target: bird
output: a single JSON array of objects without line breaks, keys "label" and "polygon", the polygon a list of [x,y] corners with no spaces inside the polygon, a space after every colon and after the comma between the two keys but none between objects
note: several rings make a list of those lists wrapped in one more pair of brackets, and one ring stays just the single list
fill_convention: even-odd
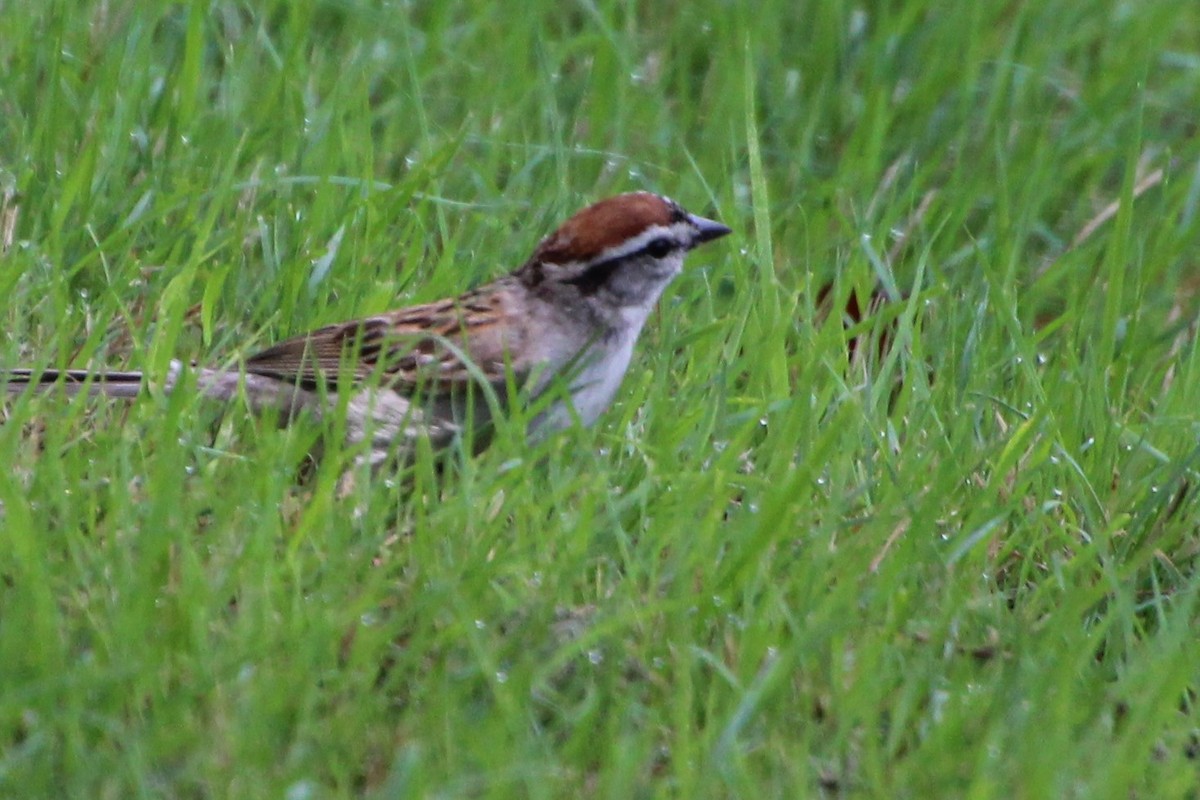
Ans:
[{"label": "bird", "polygon": [[[304,411],[320,419],[344,407],[346,443],[366,446],[358,460],[376,468],[393,458],[410,459],[423,436],[437,452],[445,449],[470,427],[475,450],[487,446],[490,423],[518,400],[530,409],[526,435],[532,442],[577,423],[590,427],[610,405],[626,372],[641,331],[665,288],[682,270],[687,252],[733,232],[724,224],[689,212],[667,196],[642,191],[611,196],[579,211],[538,244],[529,258],[511,273],[453,297],[321,327],[246,356],[237,368],[215,369],[172,361],[160,388],[167,394],[186,384],[181,378],[190,369],[198,392],[211,399],[228,403],[244,396],[252,412],[277,411],[284,425]],[[141,371],[103,371],[14,368],[0,371],[8,395],[61,386],[70,393],[134,399],[147,390],[147,377]]]}]

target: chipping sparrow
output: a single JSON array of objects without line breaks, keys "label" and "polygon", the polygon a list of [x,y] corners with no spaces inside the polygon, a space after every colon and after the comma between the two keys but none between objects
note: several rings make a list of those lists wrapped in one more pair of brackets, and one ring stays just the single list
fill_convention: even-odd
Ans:
[{"label": "chipping sparrow", "polygon": [[[669,198],[639,191],[610,198],[581,210],[541,243],[517,271],[459,296],[325,327],[282,342],[248,357],[238,370],[193,368],[199,391],[223,402],[243,394],[255,410],[275,408],[287,419],[304,408],[318,417],[345,401],[347,438],[351,443],[370,442],[364,460],[375,466],[397,452],[403,460],[415,439],[426,435],[436,450],[448,444],[469,424],[479,433],[514,394],[539,408],[528,427],[534,439],[578,421],[589,426],[609,405],[627,369],[634,344],[663,289],[680,272],[685,254],[696,246],[731,233],[726,225],[688,213]],[[14,369],[0,372],[11,394],[33,383],[116,397],[136,397],[145,383],[142,372],[102,372]],[[174,361],[162,388],[168,392],[176,388],[185,367]],[[567,390],[535,401],[558,381]],[[487,442],[476,432],[476,444]]]}]

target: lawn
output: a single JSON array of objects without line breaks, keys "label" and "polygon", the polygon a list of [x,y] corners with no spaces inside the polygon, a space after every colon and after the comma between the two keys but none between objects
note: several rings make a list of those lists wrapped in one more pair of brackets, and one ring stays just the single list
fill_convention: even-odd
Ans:
[{"label": "lawn", "polygon": [[513,420],[482,456],[457,455],[442,476],[425,453],[407,477],[363,482],[340,498],[337,478],[355,453],[330,439],[319,462],[303,465],[337,420],[285,428],[184,391],[119,404],[52,392],[6,402],[0,428],[0,793],[3,797],[565,797],[1194,798],[1200,796],[1200,499],[1200,146],[1200,5],[1172,0],[675,3],[49,0],[0,6],[0,366],[142,368],[161,378],[172,357],[224,366],[273,340],[340,320],[458,293],[519,266],[546,233],[584,204],[624,190],[654,189],[736,230],[692,255],[645,331],[617,401],[596,425],[526,446]]}]

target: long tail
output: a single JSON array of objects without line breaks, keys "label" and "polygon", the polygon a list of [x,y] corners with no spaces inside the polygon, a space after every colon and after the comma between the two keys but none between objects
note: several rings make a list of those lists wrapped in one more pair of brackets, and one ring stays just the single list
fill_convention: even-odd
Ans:
[{"label": "long tail", "polygon": [[60,388],[72,396],[84,392],[92,396],[106,396],[124,398],[134,398],[140,394],[144,382],[143,373],[139,371],[122,371],[97,373],[75,369],[61,370],[51,369],[39,371],[30,369],[0,370],[0,383],[4,384],[8,394],[20,394],[31,388],[42,391]]},{"label": "long tail", "polygon": [[[199,392],[210,399],[225,402],[244,396],[253,410],[260,411],[272,408],[292,415],[304,407],[320,412],[322,405],[319,395],[285,381],[262,375],[244,374],[237,370],[217,370],[191,366]],[[41,371],[23,368],[0,370],[0,382],[11,396],[31,391],[63,390],[70,395],[85,393],[93,397],[99,396],[130,399],[138,397],[146,388],[147,381],[142,371],[112,371],[94,372],[73,369],[63,370],[49,369]],[[180,361],[172,361],[162,386],[163,391],[171,393],[180,380],[185,368]]]}]

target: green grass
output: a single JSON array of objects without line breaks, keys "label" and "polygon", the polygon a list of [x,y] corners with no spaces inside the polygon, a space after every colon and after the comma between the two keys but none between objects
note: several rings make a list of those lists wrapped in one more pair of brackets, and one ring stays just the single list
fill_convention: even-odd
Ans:
[{"label": "green grass", "polygon": [[[323,431],[313,423],[284,431],[184,393],[120,405],[48,395],[8,403],[0,439],[0,795],[18,797],[1031,797],[1198,797],[1200,358],[1194,345],[1200,270],[1200,6],[1174,1],[667,3],[49,2],[1,4],[0,91],[0,364],[133,366],[161,374],[172,356],[220,364],[283,335],[394,306],[454,294],[518,265],[552,226],[586,203],[623,189],[653,188],[735,227],[737,236],[697,253],[645,333],[617,403],[593,430],[572,430],[528,451],[510,429],[439,484],[423,461],[407,494],[381,480],[340,501],[336,447],[302,486],[297,465]],[[879,287],[892,301],[849,331],[816,300],[826,285],[835,310]]]}]

